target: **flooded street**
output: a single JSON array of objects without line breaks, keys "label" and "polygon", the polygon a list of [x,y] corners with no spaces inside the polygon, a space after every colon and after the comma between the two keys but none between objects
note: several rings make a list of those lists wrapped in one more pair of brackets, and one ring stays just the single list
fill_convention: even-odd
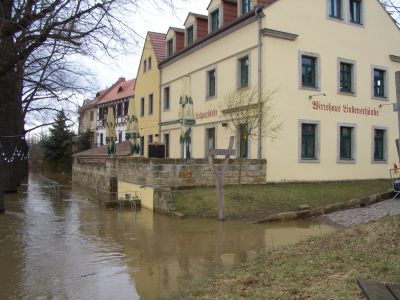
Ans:
[{"label": "flooded street", "polygon": [[135,213],[128,209],[111,209],[102,207],[94,196],[78,186],[71,186],[70,177],[64,176],[50,177],[62,184],[59,201],[38,184],[37,177],[31,173],[28,184],[20,188],[18,194],[9,194],[5,195],[6,215],[0,215],[0,299],[156,299],[165,298],[193,282],[201,280],[215,270],[251,259],[264,250],[282,246],[313,236],[321,235],[334,231],[331,226],[305,221],[256,225],[230,221],[222,223],[212,220],[190,219],[178,219],[156,214],[145,209]]}]

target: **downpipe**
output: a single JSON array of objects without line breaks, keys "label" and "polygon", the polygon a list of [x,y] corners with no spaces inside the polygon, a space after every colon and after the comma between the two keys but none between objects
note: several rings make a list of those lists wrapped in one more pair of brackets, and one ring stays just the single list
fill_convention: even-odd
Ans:
[{"label": "downpipe", "polygon": [[262,71],[262,64],[261,60],[262,56],[262,40],[261,33],[262,23],[262,19],[263,15],[262,10],[258,5],[255,9],[255,15],[257,16],[258,22],[258,83],[257,87],[258,91],[257,90],[258,96],[258,108],[259,112],[258,125],[258,145],[257,158],[260,159],[262,158],[262,121],[263,123],[261,96],[262,98],[262,77],[261,79]]}]

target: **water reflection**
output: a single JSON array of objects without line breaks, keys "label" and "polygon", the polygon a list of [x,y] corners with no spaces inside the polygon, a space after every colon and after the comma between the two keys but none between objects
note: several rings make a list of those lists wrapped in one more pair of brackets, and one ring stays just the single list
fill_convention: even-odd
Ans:
[{"label": "water reflection", "polygon": [[212,220],[191,219],[179,220],[156,214],[144,209],[137,213],[128,210],[108,209],[99,206],[94,196],[76,186],[71,187],[65,179],[55,179],[64,184],[59,202],[51,198],[47,192],[35,184],[35,177],[31,176],[26,195],[22,188],[18,195],[6,195],[7,214],[0,217],[0,263],[1,267],[0,282],[0,299],[16,298],[119,299],[157,299],[167,297],[170,293],[194,280],[199,280],[216,269],[254,258],[262,251],[295,242],[308,237],[324,234],[335,230],[329,226],[308,222],[297,222],[256,225],[233,222],[220,223]]}]

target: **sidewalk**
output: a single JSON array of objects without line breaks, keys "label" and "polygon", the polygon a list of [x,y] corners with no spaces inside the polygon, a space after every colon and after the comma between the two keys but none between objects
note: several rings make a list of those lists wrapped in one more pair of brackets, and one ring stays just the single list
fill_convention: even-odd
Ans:
[{"label": "sidewalk", "polygon": [[392,200],[387,200],[376,203],[369,206],[351,209],[344,210],[331,213],[325,215],[322,217],[329,220],[329,221],[345,227],[349,227],[377,220],[384,217],[389,216],[400,215],[400,199],[398,198]]}]

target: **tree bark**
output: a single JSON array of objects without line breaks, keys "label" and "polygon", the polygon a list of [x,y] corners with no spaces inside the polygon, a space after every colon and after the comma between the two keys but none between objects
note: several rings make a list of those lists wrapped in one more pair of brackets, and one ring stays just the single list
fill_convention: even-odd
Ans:
[{"label": "tree bark", "polygon": [[[14,152],[15,148],[20,141],[23,129],[21,105],[20,100],[18,97],[18,80],[17,69],[13,68],[0,77],[0,141],[2,146],[1,150],[4,154],[0,160],[0,190],[7,192],[15,192],[20,179],[18,175],[18,165],[15,160],[11,162],[5,160],[4,156],[10,158]],[[15,53],[15,45],[13,37],[8,37],[0,39],[0,52],[2,56],[2,60],[5,61]],[[2,1],[3,7],[3,15],[6,20],[10,20],[12,12],[12,1]]]},{"label": "tree bark", "polygon": [[4,195],[2,191],[0,189],[0,214],[4,214],[5,213],[4,200]]}]

